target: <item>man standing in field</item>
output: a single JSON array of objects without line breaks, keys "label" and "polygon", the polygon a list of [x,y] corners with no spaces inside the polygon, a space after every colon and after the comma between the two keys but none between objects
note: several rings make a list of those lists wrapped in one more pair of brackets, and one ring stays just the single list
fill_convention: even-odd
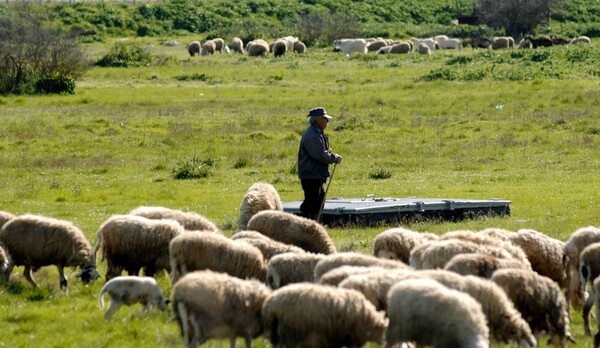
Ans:
[{"label": "man standing in field", "polygon": [[303,216],[310,219],[317,220],[325,197],[325,192],[322,186],[330,175],[329,168],[329,164],[334,163],[339,163],[343,160],[340,155],[334,154],[329,146],[328,137],[325,135],[324,130],[333,116],[328,115],[323,107],[315,107],[309,111],[309,126],[303,134],[300,144],[298,155],[298,173],[304,193],[304,200],[300,207]]}]

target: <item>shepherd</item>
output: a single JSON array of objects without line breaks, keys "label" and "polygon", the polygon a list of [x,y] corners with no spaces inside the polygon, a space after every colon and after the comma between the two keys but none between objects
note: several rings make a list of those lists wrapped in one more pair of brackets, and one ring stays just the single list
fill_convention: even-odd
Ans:
[{"label": "shepherd", "polygon": [[298,174],[304,193],[304,202],[299,206],[303,216],[310,219],[318,220],[325,198],[325,192],[323,186],[330,175],[329,164],[335,163],[336,164],[341,163],[342,157],[332,151],[329,145],[328,136],[323,132],[332,118],[323,107],[316,107],[309,110],[308,119],[309,126],[303,134],[301,140],[298,153]]}]

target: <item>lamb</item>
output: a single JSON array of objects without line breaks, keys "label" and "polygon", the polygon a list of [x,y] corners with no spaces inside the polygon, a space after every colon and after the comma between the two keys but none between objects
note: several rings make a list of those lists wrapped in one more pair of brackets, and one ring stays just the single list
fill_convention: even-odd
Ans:
[{"label": "lamb", "polygon": [[199,41],[193,41],[189,43],[188,42],[187,49],[189,53],[192,58],[196,54],[200,55],[201,45]]},{"label": "lamb", "polygon": [[342,51],[347,56],[354,54],[352,53],[367,54],[368,51],[367,41],[364,39],[337,39],[333,43],[334,50]]},{"label": "lamb", "polygon": [[409,266],[397,260],[390,260],[377,258],[373,256],[354,252],[345,252],[327,256],[315,266],[314,278],[314,282],[320,282],[321,277],[332,269],[345,265],[356,266],[372,266],[381,267],[389,269],[410,269]]},{"label": "lamb", "polygon": [[425,43],[421,43],[417,46],[417,50],[419,54],[425,55],[429,55],[431,54],[431,50],[429,46]]},{"label": "lamb", "polygon": [[387,331],[385,347],[390,348],[394,345],[403,342],[414,341],[418,345],[431,345],[435,347],[465,347],[480,348],[489,347],[489,332],[482,309],[480,304],[468,295],[458,291],[449,289],[432,279],[418,279],[420,280],[402,281],[394,285],[389,292],[388,308],[389,326]]},{"label": "lamb", "polygon": [[518,260],[494,257],[494,256],[477,253],[471,253],[467,254],[459,254],[452,257],[444,267],[444,270],[451,271],[463,275],[471,275],[489,279],[496,270],[506,268],[511,268],[530,269],[532,268]]},{"label": "lamb", "polygon": [[207,269],[232,275],[243,279],[252,278],[264,281],[266,272],[266,263],[260,250],[248,243],[232,240],[222,235],[214,233],[185,233],[173,238],[169,245],[169,252],[171,268],[171,283],[175,284],[184,274],[197,270]]},{"label": "lamb", "polygon": [[305,54],[307,50],[306,44],[301,41],[295,41],[293,45],[293,52],[300,54]]},{"label": "lamb", "polygon": [[396,259],[408,264],[411,251],[417,246],[422,244],[424,242],[438,239],[438,236],[432,233],[424,232],[418,232],[402,228],[391,228],[382,232],[375,237],[373,245],[373,255],[381,258],[390,259]]},{"label": "lamb", "polygon": [[270,50],[276,58],[277,57],[284,55],[287,51],[287,43],[286,41],[282,39],[278,39],[272,43],[272,47]]},{"label": "lamb", "polygon": [[529,229],[521,229],[509,236],[509,241],[524,251],[532,269],[541,275],[547,276],[559,284],[560,288],[566,288],[568,284],[567,277],[562,260],[565,243],[559,240],[555,239],[535,230]]},{"label": "lamb", "polygon": [[568,341],[575,342],[569,331],[569,319],[565,297],[557,283],[547,277],[540,275],[533,271],[514,269],[501,269],[493,273],[491,280],[503,289],[519,311],[524,319],[529,323],[531,330],[538,341],[543,331],[550,336],[549,342],[558,347],[566,347]]},{"label": "lamb", "polygon": [[248,51],[248,55],[252,57],[259,56],[263,57],[264,58],[266,57],[268,52],[269,52],[269,46],[267,42],[261,39],[257,39],[247,43],[246,50]]},{"label": "lamb", "polygon": [[314,270],[317,263],[326,257],[322,254],[304,253],[283,253],[272,257],[267,263],[266,278],[266,283],[274,290],[292,283],[309,282],[313,282],[314,278]]},{"label": "lamb", "polygon": [[212,231],[220,233],[220,229],[215,224],[205,217],[194,212],[186,212],[176,209],[158,206],[140,206],[130,211],[128,215],[136,215],[152,219],[170,219],[179,222],[186,230],[195,231]]},{"label": "lamb", "polygon": [[439,282],[449,288],[463,292],[471,296],[481,304],[487,323],[491,338],[499,342],[518,341],[525,345],[536,346],[536,341],[527,323],[500,287],[490,281],[471,276],[461,276],[448,271],[434,270],[421,271],[399,270],[379,270],[361,275],[352,275],[340,283],[338,287],[354,289],[359,291],[374,304],[376,308],[389,311],[389,304],[386,297],[391,287],[399,281],[419,279],[432,279]]},{"label": "lamb", "polygon": [[237,53],[244,54],[244,47],[243,42],[240,38],[236,37],[235,36],[232,40],[231,46],[230,47],[233,51]]},{"label": "lamb", "polygon": [[586,335],[590,335],[589,317],[589,313],[593,304],[595,303],[598,296],[593,285],[594,281],[600,274],[600,242],[596,242],[585,247],[581,253],[579,259],[579,275],[581,286],[580,292],[585,292],[587,283],[589,283],[591,288],[590,294],[583,306],[583,312],[584,326]]},{"label": "lamb", "polygon": [[294,253],[304,253],[305,251],[298,247],[276,241],[258,232],[252,231],[239,231],[232,235],[231,239],[236,240],[243,241],[254,246],[260,250],[264,258],[267,262],[274,256],[279,254],[291,252]]},{"label": "lamb", "polygon": [[206,40],[202,45],[202,46],[200,54],[202,56],[213,55],[216,50],[216,44],[214,40]]},{"label": "lamb", "polygon": [[64,267],[80,267],[81,272],[77,275],[84,283],[88,283],[98,278],[95,259],[89,242],[82,231],[71,222],[43,216],[26,214],[12,218],[0,230],[0,243],[8,255],[8,263],[3,274],[3,282],[8,283],[12,270],[16,266],[25,266],[24,273],[25,278],[34,286],[38,286],[32,276],[31,271],[35,271],[41,267],[51,265],[56,265],[58,269],[61,288],[67,289],[67,280],[64,274]]},{"label": "lamb", "polygon": [[315,221],[286,212],[273,210],[265,210],[257,213],[250,219],[247,225],[247,229],[257,231],[275,240],[288,244],[295,245],[309,252],[317,253],[330,254],[335,253],[336,249],[330,237],[324,227]]},{"label": "lamb", "polygon": [[589,37],[585,36],[579,36],[579,37],[572,39],[570,43],[573,44],[583,43],[584,44],[591,44],[591,40]]},{"label": "lamb", "polygon": [[172,239],[185,232],[184,228],[177,222],[173,220],[155,220],[135,215],[113,215],[100,226],[97,232],[97,243],[94,248],[93,255],[102,247],[102,259],[107,261],[107,270],[105,276],[107,281],[116,276],[120,275],[123,270],[127,271],[129,275],[138,275],[142,267],[146,276],[152,277],[157,273],[164,271],[170,272],[169,253],[169,244]]},{"label": "lamb", "polygon": [[262,334],[264,330],[261,315],[262,306],[271,292],[265,285],[256,280],[244,280],[222,273],[205,270],[192,272],[185,275],[174,285],[171,297],[173,312],[181,330],[184,341],[187,347],[194,347],[214,338],[230,338],[230,347],[235,347],[236,337],[244,337],[247,348],[251,347],[251,340]]},{"label": "lamb", "polygon": [[578,268],[579,256],[581,252],[586,246],[596,242],[600,242],[600,228],[592,226],[587,226],[579,229],[572,233],[565,245],[563,252],[563,263],[567,273],[567,281],[569,285],[565,294],[568,309],[570,309],[571,304],[577,309],[581,309],[582,305],[585,300],[585,293],[580,292],[581,286],[578,274]]},{"label": "lamb", "polygon": [[104,294],[107,293],[110,300],[110,306],[104,314],[105,320],[109,320],[119,309],[123,305],[132,305],[136,303],[142,303],[144,311],[152,307],[157,306],[162,310],[167,310],[167,302],[158,284],[154,278],[150,277],[126,276],[118,276],[108,281],[101,290],[99,296],[99,308],[104,309]]},{"label": "lamb", "polygon": [[251,185],[242,200],[242,203],[240,209],[240,216],[238,220],[238,230],[246,230],[247,224],[251,217],[260,211],[267,210],[274,210],[283,211],[282,203],[279,195],[275,187],[270,184],[258,182]]},{"label": "lamb", "polygon": [[383,312],[377,312],[372,304],[365,299],[358,291],[307,283],[289,285],[273,291],[264,304],[261,312],[267,332],[274,347],[350,347],[359,347],[370,341],[381,343],[387,324]]}]

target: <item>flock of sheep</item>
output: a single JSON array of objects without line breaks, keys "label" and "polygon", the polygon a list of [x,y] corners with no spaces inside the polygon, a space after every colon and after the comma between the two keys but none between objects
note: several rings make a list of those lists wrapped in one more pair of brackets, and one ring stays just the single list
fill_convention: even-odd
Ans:
[{"label": "flock of sheep", "polygon": [[[24,266],[24,277],[37,287],[31,272],[52,264],[58,267],[61,287],[68,288],[63,267],[79,267],[82,282],[98,279],[96,254],[99,250],[107,268],[104,286],[99,295],[99,306],[103,310],[105,293],[111,303],[103,316],[108,320],[124,305],[140,303],[146,308],[158,307],[164,310],[170,305],[187,347],[195,347],[211,339],[229,339],[233,348],[238,337],[244,338],[247,347],[258,336],[267,337],[274,347],[359,347],[368,342],[376,342],[385,346],[488,347],[495,342],[534,347],[544,337],[556,347],[566,347],[572,339],[569,329],[570,308],[582,309],[586,335],[591,335],[588,312],[596,305],[596,317],[600,319],[600,228],[588,226],[575,231],[566,243],[529,228],[515,232],[493,227],[478,231],[452,231],[439,235],[397,227],[385,230],[373,240],[373,253],[338,252],[326,229],[317,222],[284,212],[277,190],[271,184],[257,183],[249,188],[242,201],[237,231],[229,238],[212,222],[199,214],[163,207],[138,207],[123,215],[114,215],[101,224],[97,232],[97,242],[93,249],[80,229],[70,222],[43,216],[0,212],[0,261],[4,284],[8,283],[14,266]],[[171,298],[167,300],[153,276],[165,271],[170,274]],[[600,346],[600,333],[595,333],[594,347]]]},{"label": "flock of sheep", "polygon": [[257,56],[266,57],[268,53],[272,53],[276,57],[281,56],[289,52],[294,52],[300,54],[306,53],[306,45],[296,37],[291,36],[287,36],[275,40],[270,43],[262,39],[257,39],[250,41],[244,46],[243,42],[239,37],[234,37],[228,46],[222,38],[217,38],[206,40],[203,44],[199,41],[191,41],[186,47],[191,57],[197,55],[204,56],[211,55],[216,52],[223,53],[229,53],[231,52],[243,54],[247,53],[250,56]]}]

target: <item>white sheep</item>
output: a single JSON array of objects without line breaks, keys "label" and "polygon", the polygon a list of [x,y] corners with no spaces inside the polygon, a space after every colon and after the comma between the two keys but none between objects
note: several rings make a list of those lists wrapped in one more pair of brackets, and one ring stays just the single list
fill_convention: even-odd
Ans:
[{"label": "white sheep", "polygon": [[571,40],[570,44],[576,44],[578,43],[589,44],[587,45],[591,44],[591,39],[587,36],[580,36]]},{"label": "white sheep", "polygon": [[326,256],[323,260],[319,261],[315,267],[314,276],[314,282],[318,283],[323,275],[332,270],[338,267],[346,265],[355,266],[369,266],[381,267],[391,269],[410,269],[409,266],[398,260],[391,260],[378,258],[374,256],[355,252],[344,252]]},{"label": "white sheep", "polygon": [[89,242],[82,231],[70,221],[61,220],[43,216],[26,214],[12,218],[0,229],[0,243],[8,255],[8,263],[3,275],[3,281],[7,284],[14,266],[25,266],[24,273],[25,278],[32,284],[37,287],[36,283],[32,276],[31,271],[35,271],[41,267],[51,265],[56,265],[58,269],[61,288],[67,289],[67,280],[64,274],[64,267],[80,267],[81,272],[75,276],[81,278],[83,282],[89,282],[98,278],[95,259]]},{"label": "white sheep", "polygon": [[495,248],[501,248],[510,254],[514,259],[518,260],[527,265],[531,265],[525,252],[520,246],[513,243],[509,240],[515,235],[511,233],[507,240],[499,239],[495,237],[481,233],[475,233],[469,230],[458,230],[444,233],[439,238],[440,240],[455,239],[464,240],[475,243],[479,245],[488,246]]},{"label": "white sheep", "polygon": [[494,256],[477,253],[471,253],[467,254],[459,254],[454,256],[448,261],[443,269],[463,275],[471,275],[489,279],[496,270],[504,268],[511,268],[532,269],[528,265],[514,259],[499,258]]},{"label": "white sheep", "polygon": [[381,38],[379,38],[368,42],[367,49],[369,51],[377,51],[383,47],[388,46],[388,42],[385,40]]},{"label": "white sheep", "polygon": [[322,254],[304,253],[284,253],[273,256],[267,263],[266,278],[266,283],[274,290],[292,283],[313,282],[314,278],[314,270],[317,263],[326,257]]},{"label": "white sheep", "polygon": [[261,317],[261,308],[271,291],[265,285],[256,280],[244,280],[225,274],[206,270],[187,273],[173,287],[171,298],[172,305],[176,320],[180,326],[186,347],[194,347],[214,338],[230,338],[230,347],[235,347],[236,337],[244,337],[247,348],[251,347],[251,340],[261,335],[264,329]]},{"label": "white sheep", "polygon": [[393,45],[392,45],[390,51],[389,49],[389,53],[396,54],[405,54],[411,52],[412,48],[411,43],[407,42],[400,42]]},{"label": "white sheep", "polygon": [[440,49],[452,49],[459,50],[461,47],[461,43],[459,39],[453,38],[441,38],[435,41],[438,43]]},{"label": "white sheep", "polygon": [[244,47],[243,42],[240,38],[236,37],[235,36],[232,40],[230,48],[235,52],[237,53],[244,54]]},{"label": "white sheep", "polygon": [[257,231],[275,240],[288,244],[295,245],[309,252],[317,253],[330,254],[335,253],[336,249],[332,240],[323,226],[313,220],[298,216],[284,211],[269,210],[265,210],[257,213],[250,219],[247,225],[247,229]]},{"label": "white sheep", "polygon": [[118,276],[108,281],[101,290],[99,296],[99,308],[104,309],[104,294],[107,293],[110,300],[110,306],[104,314],[104,318],[108,320],[118,311],[120,307],[124,305],[129,306],[138,303],[142,304],[144,311],[156,306],[163,310],[167,310],[167,301],[155,279],[151,277],[127,276]]},{"label": "white sheep", "polygon": [[293,47],[293,52],[300,54],[304,54],[307,52],[307,48],[304,42],[297,40],[299,41],[294,42]]},{"label": "white sheep", "polygon": [[305,251],[298,247],[276,241],[256,231],[238,231],[232,235],[231,239],[245,242],[254,246],[260,250],[264,258],[267,262],[274,256],[279,254],[291,252],[294,253],[304,253]]},{"label": "white sheep", "polygon": [[238,220],[238,230],[246,230],[247,224],[251,217],[260,211],[267,210],[277,210],[282,211],[283,209],[280,197],[275,187],[267,183],[258,182],[251,185],[244,196],[240,208],[240,216]]},{"label": "white sheep", "polygon": [[97,251],[102,247],[102,259],[107,261],[106,281],[121,274],[124,269],[130,275],[138,275],[141,269],[144,268],[144,274],[151,277],[162,271],[170,272],[169,249],[169,244],[172,239],[186,231],[177,221],[167,219],[163,220],[156,220],[136,215],[114,215],[101,224],[97,232],[97,243],[92,254],[96,255]]},{"label": "white sheep", "polygon": [[481,304],[490,333],[490,337],[499,342],[519,342],[527,346],[536,346],[536,341],[527,323],[501,288],[491,281],[471,276],[461,276],[451,272],[439,270],[413,271],[407,270],[383,270],[379,269],[360,275],[352,275],[340,283],[339,287],[357,290],[364,294],[366,298],[374,304],[377,309],[388,310],[387,295],[390,288],[399,281],[415,279],[432,279],[437,281],[449,288],[463,292],[471,296]]},{"label": "white sheep", "polygon": [[458,291],[450,289],[431,279],[420,279],[398,282],[389,291],[388,308],[389,326],[387,330],[385,347],[390,348],[399,343],[412,341],[419,345],[431,345],[435,347],[458,347],[485,348],[489,347],[489,332],[483,312],[480,304],[468,295]]},{"label": "white sheep", "polygon": [[246,51],[247,51],[249,56],[253,57],[258,56],[265,58],[269,52],[269,44],[265,41],[262,39],[256,39],[247,43],[246,47]]},{"label": "white sheep", "polygon": [[377,54],[387,54],[391,52],[392,46],[383,46],[385,47],[381,47],[376,53]]},{"label": "white sheep", "polygon": [[417,50],[419,54],[425,55],[429,55],[431,54],[431,50],[429,46],[425,43],[421,43],[417,46]]},{"label": "white sheep", "polygon": [[192,57],[196,55],[196,54],[200,55],[201,45],[202,44],[198,41],[193,41],[189,43],[188,43],[187,47],[186,47],[189,53]]},{"label": "white sheep", "polygon": [[580,228],[573,232],[565,244],[563,252],[563,263],[566,270],[567,281],[569,285],[565,294],[568,310],[572,304],[575,309],[580,309],[586,299],[586,294],[580,291],[581,287],[578,269],[579,258],[580,254],[585,247],[596,242],[600,242],[600,228],[592,226],[589,226]]},{"label": "white sheep", "polygon": [[169,245],[169,252],[171,268],[171,283],[173,284],[185,274],[197,270],[211,270],[229,274],[243,279],[252,278],[264,281],[266,272],[266,263],[260,250],[248,243],[232,240],[222,235],[214,233],[185,233],[173,238]]},{"label": "white sheep", "polygon": [[438,239],[438,236],[432,233],[414,231],[404,228],[391,228],[379,233],[375,238],[373,244],[373,255],[380,258],[389,259],[396,259],[408,264],[411,251],[417,246],[422,244],[425,242]]},{"label": "white sheep", "polygon": [[569,319],[565,297],[557,283],[547,277],[540,275],[533,271],[516,269],[503,269],[495,271],[491,279],[504,290],[524,319],[528,322],[532,332],[538,341],[542,333],[549,335],[549,342],[558,347],[566,347],[568,341],[575,342],[569,331]]},{"label": "white sheep", "polygon": [[216,44],[214,40],[206,40],[202,45],[200,53],[201,56],[213,55],[216,50]]},{"label": "white sheep", "polygon": [[561,288],[565,288],[568,286],[567,277],[563,263],[563,251],[566,243],[550,237],[542,233],[532,229],[521,229],[510,235],[508,241],[517,246],[525,252],[526,256],[530,263],[532,269],[541,275],[546,276],[558,283]]},{"label": "white sheep", "polygon": [[218,52],[223,53],[223,51],[226,46],[224,40],[221,38],[215,38],[211,40],[215,43],[215,51],[220,51]]},{"label": "white sheep", "polygon": [[186,212],[181,210],[159,206],[140,206],[130,211],[128,214],[142,216],[151,219],[170,219],[179,222],[186,230],[195,231],[206,231],[208,230],[216,232],[220,232],[220,229],[211,221],[205,217],[194,212]]},{"label": "white sheep", "polygon": [[484,229],[477,232],[476,231],[477,234],[486,235],[490,237],[491,237],[502,240],[507,241],[509,238],[514,232],[506,229],[495,227],[489,227]]},{"label": "white sheep", "polygon": [[[425,44],[429,49],[429,54],[436,49],[436,43],[434,39],[430,38],[420,39],[416,38],[412,37],[414,38],[410,38],[410,40],[413,44],[418,49],[421,44]],[[425,48],[422,49],[425,50]]]},{"label": "white sheep", "polygon": [[274,347],[359,347],[370,341],[381,343],[387,324],[383,312],[377,312],[372,304],[365,299],[363,295],[356,291],[309,283],[301,283],[289,285],[273,291],[263,305],[262,314],[266,330]]},{"label": "white sheep", "polygon": [[[388,269],[377,266],[359,266],[346,265],[337,267],[327,272],[320,277],[319,283],[323,285],[337,286],[345,280],[351,276],[355,275],[359,275],[370,274],[376,272],[386,272],[390,270]],[[380,309],[375,302],[370,301],[375,304],[377,309]]]},{"label": "white sheep", "polygon": [[368,50],[368,45],[366,39],[337,39],[339,40],[334,40],[333,45],[334,50],[341,51],[348,56],[354,53],[363,54],[367,54]]},{"label": "white sheep", "polygon": [[498,49],[507,49],[511,48],[511,42],[509,38],[507,37],[494,37],[492,40],[491,44],[491,48],[495,50]]}]

